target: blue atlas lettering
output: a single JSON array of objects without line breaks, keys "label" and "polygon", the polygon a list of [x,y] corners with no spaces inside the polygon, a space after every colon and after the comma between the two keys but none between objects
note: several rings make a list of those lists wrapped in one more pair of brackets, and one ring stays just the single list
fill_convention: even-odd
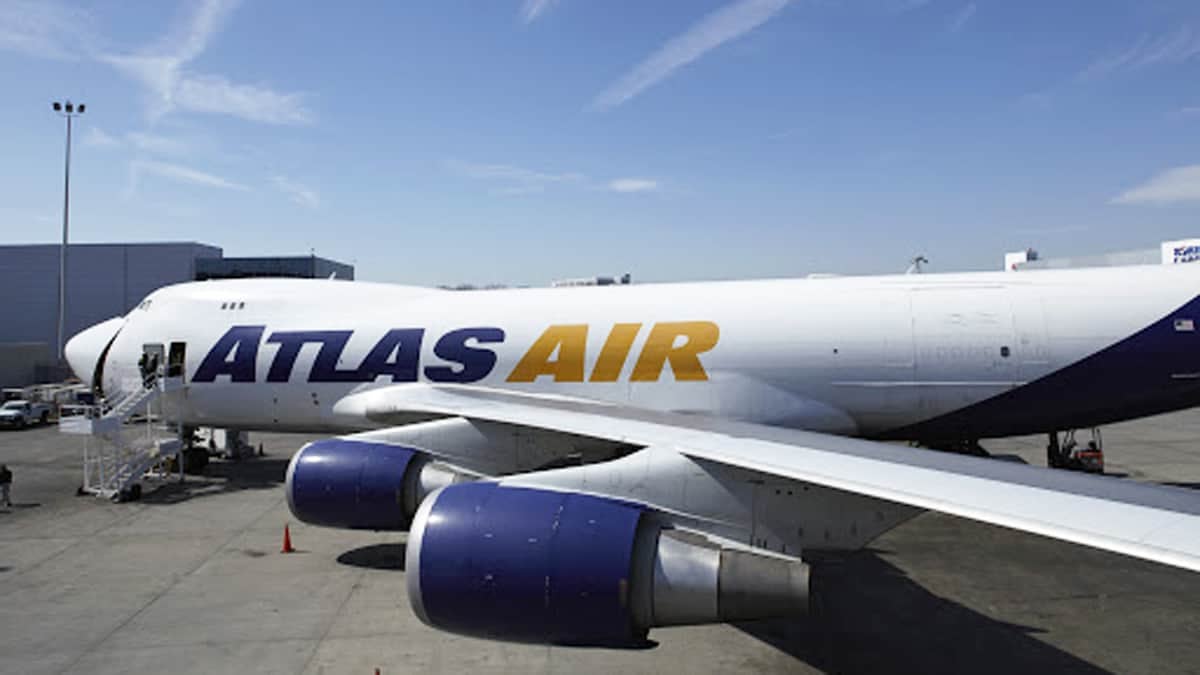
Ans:
[{"label": "blue atlas lettering", "polygon": [[258,349],[265,326],[233,326],[221,337],[205,357],[192,378],[193,382],[214,382],[217,375],[229,375],[232,382],[254,382]]},{"label": "blue atlas lettering", "polygon": [[457,368],[452,366],[429,366],[423,369],[427,378],[435,382],[452,382],[465,383],[479,381],[488,375],[494,366],[497,358],[494,351],[467,345],[468,340],[477,343],[500,343],[505,339],[505,332],[499,328],[476,327],[455,330],[445,334],[439,339],[434,348],[434,354],[445,361],[461,364]]},{"label": "blue atlas lettering", "polygon": [[[353,369],[339,368],[341,360],[354,331],[348,330],[305,331],[279,331],[271,333],[264,342],[278,345],[267,370],[266,382],[288,383],[301,351],[309,344],[319,345],[306,381],[316,383],[343,383],[372,382],[381,377],[388,377],[395,382],[414,382],[419,379],[422,344],[425,331],[421,328],[389,329]],[[447,364],[427,366],[423,373],[431,381],[466,383],[482,380],[491,372],[497,361],[496,352],[478,345],[504,342],[505,332],[497,327],[473,327],[454,330],[442,335],[433,348],[433,354]],[[232,382],[255,382],[259,349],[266,326],[234,326],[223,335],[204,358],[193,378],[193,382],[214,382],[218,375],[228,375]]]},{"label": "blue atlas lettering", "polygon": [[268,382],[287,382],[299,353],[305,344],[314,343],[321,345],[310,372],[308,382],[357,382],[363,380],[358,370],[337,370],[338,361],[353,331],[286,331],[272,333],[267,342],[280,344],[266,377]]},{"label": "blue atlas lettering", "polygon": [[394,382],[415,382],[418,378],[419,361],[424,329],[390,329],[371,350],[364,359],[359,368],[360,381],[373,381],[381,375],[389,375]]}]

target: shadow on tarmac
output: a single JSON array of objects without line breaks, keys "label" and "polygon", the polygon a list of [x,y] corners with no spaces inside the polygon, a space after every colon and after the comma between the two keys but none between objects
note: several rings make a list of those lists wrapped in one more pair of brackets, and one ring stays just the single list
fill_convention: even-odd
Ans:
[{"label": "shadow on tarmac", "polygon": [[1003,461],[1022,464],[1029,464],[1026,460],[1015,454],[990,454],[989,458],[999,461]]},{"label": "shadow on tarmac", "polygon": [[213,461],[208,464],[201,475],[187,475],[183,484],[173,480],[144,495],[140,501],[149,504],[174,504],[197,498],[215,496],[243,490],[266,489],[275,488],[284,482],[289,459],[266,457],[234,461]]},{"label": "shadow on tarmac", "polygon": [[40,502],[32,502],[22,503],[14,502],[11,506],[5,507],[0,507],[0,513],[10,513],[16,510],[20,510],[36,508],[43,506]]},{"label": "shadow on tarmac", "polygon": [[370,545],[347,551],[337,557],[337,562],[343,565],[371,569],[405,571],[405,543],[382,543]]},{"label": "shadow on tarmac", "polygon": [[1018,673],[1022,672],[1099,673],[1107,672],[1034,637],[1043,629],[998,621],[924,589],[873,550],[865,550],[840,560],[815,563],[812,575],[813,598],[809,616],[798,619],[735,623],[739,630],[827,673]]}]

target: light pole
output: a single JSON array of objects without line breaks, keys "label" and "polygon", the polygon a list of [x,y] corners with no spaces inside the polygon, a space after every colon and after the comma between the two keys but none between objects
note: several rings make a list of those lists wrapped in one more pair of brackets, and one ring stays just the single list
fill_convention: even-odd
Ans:
[{"label": "light pole", "polygon": [[69,189],[71,145],[72,119],[85,112],[85,104],[76,105],[67,100],[64,102],[52,101],[52,109],[66,119],[66,139],[62,239],[60,251],[59,287],[56,355],[59,363],[63,363],[64,353],[66,300],[66,274],[69,216]]}]

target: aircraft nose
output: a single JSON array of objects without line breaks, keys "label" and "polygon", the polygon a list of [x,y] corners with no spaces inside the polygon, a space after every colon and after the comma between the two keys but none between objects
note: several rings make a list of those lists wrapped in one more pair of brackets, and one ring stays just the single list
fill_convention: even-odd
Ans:
[{"label": "aircraft nose", "polygon": [[118,317],[94,325],[78,333],[69,339],[64,348],[66,360],[77,377],[85,383],[91,383],[100,358],[104,351],[123,325],[125,319]]}]

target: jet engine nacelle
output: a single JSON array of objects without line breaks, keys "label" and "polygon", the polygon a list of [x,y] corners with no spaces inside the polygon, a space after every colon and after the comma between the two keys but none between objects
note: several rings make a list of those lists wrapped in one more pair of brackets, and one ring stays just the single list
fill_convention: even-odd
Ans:
[{"label": "jet engine nacelle", "polygon": [[808,566],[798,560],[720,547],[701,537],[665,528],[658,514],[633,503],[576,493],[504,486],[493,482],[453,485],[436,492],[423,502],[413,520],[407,545],[406,578],[409,599],[416,614],[428,625],[451,632],[506,641],[582,645],[618,645],[641,642],[651,627],[756,619],[805,613],[808,605]]},{"label": "jet engine nacelle", "polygon": [[424,497],[437,489],[468,477],[451,467],[433,462],[428,455],[409,447],[339,438],[321,440],[308,444],[294,455],[287,470],[285,490],[290,510],[297,519],[310,524],[337,528],[394,531],[407,529],[413,515]]}]

